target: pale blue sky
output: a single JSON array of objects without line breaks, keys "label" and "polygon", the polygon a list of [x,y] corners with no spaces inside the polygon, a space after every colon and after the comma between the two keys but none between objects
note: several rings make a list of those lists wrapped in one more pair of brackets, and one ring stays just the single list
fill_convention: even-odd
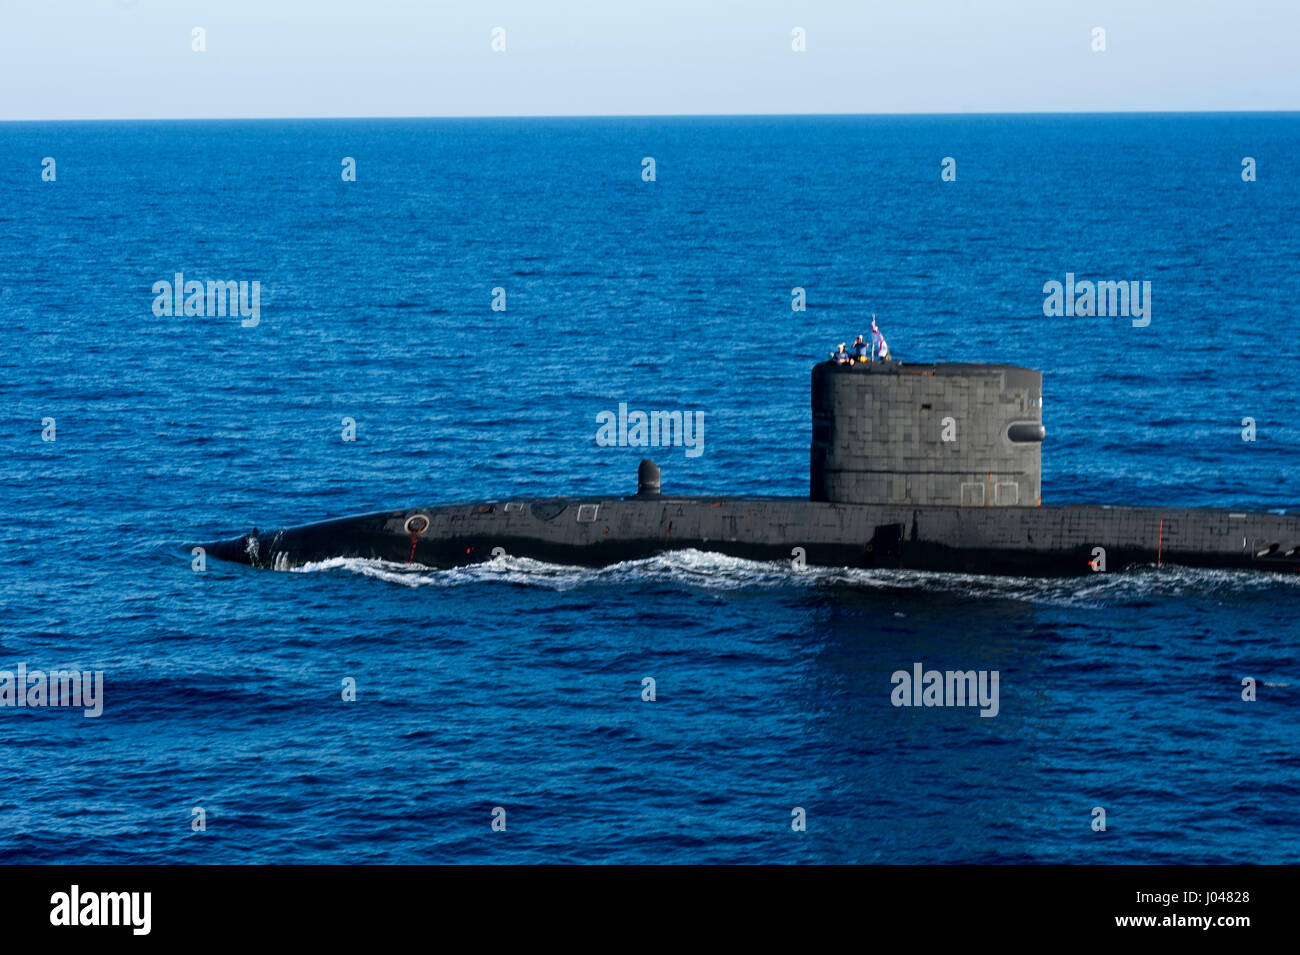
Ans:
[{"label": "pale blue sky", "polygon": [[[525,0],[77,0],[0,0],[0,119],[944,112],[1167,110],[1274,110],[1300,107],[1300,0],[902,0],[892,3],[845,0]],[[791,30],[806,29],[807,52],[791,52]],[[207,52],[191,51],[191,29],[205,28]],[[1106,52],[1092,52],[1092,29],[1106,28]],[[491,30],[505,27],[506,52],[493,53]]]}]

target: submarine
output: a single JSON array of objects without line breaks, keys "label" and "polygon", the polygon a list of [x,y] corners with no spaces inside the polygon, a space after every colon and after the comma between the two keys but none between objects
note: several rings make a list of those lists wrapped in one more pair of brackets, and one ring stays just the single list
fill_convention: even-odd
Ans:
[{"label": "submarine", "polygon": [[1300,573],[1300,515],[1203,508],[1047,504],[1041,502],[1042,372],[1007,364],[963,363],[910,364],[887,360],[850,364],[818,362],[811,373],[810,491],[807,498],[664,493],[660,470],[651,460],[641,461],[635,494],[594,497],[511,497],[377,512],[220,540],[203,546],[213,556],[258,567],[285,570],[333,558],[366,558],[437,568],[464,566],[508,555],[567,565],[602,566],[688,549],[793,565],[912,570],[1037,577],[1082,575],[1162,565]]}]

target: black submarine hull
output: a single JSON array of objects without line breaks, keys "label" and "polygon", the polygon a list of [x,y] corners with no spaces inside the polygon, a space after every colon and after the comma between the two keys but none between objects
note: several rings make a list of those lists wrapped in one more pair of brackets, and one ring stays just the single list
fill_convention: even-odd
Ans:
[{"label": "black submarine hull", "polygon": [[904,569],[1016,576],[1068,576],[1117,571],[1135,565],[1175,565],[1300,573],[1300,515],[1181,508],[1066,506],[980,508],[829,503],[798,499],[638,495],[630,498],[547,498],[485,501],[371,513],[204,544],[214,557],[267,568],[289,569],[334,558],[367,558],[439,568],[463,566],[506,555],[568,565],[603,566],[689,548],[760,561],[781,561],[800,566]]}]

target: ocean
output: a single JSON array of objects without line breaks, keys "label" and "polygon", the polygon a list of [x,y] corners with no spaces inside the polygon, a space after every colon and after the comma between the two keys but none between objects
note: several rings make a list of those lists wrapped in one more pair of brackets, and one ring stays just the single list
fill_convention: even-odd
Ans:
[{"label": "ocean", "polygon": [[[0,387],[5,425],[0,470],[0,670],[103,672],[99,717],[72,706],[0,706],[0,860],[6,863],[1285,863],[1300,851],[1300,579],[1162,566],[1059,581],[787,566],[688,552],[593,571],[506,558],[455,571],[342,559],[286,573],[194,561],[195,542],[373,510],[518,495],[633,493],[642,448],[598,445],[597,415],[619,407],[703,412],[702,453],[653,448],[667,492],[804,495],[808,488],[810,367],[877,322],[902,361],[1008,361],[1044,371],[1043,502],[1296,508],[1300,113],[31,123],[0,123]],[[914,668],[997,672],[999,708],[893,706],[892,674]],[[1148,318],[1044,314],[1045,283],[1075,280],[1150,282]],[[258,282],[257,316],[155,310],[155,282]]]}]

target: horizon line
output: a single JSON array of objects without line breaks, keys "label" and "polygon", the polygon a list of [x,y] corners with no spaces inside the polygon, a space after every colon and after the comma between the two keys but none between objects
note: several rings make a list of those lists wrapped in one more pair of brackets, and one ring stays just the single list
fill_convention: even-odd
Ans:
[{"label": "horizon line", "polygon": [[407,114],[335,116],[290,115],[276,116],[139,116],[39,118],[0,118],[0,123],[175,122],[231,122],[398,120],[610,119],[676,119],[799,118],[957,117],[1034,116],[1106,116],[1247,115],[1280,115],[1300,113],[1300,107],[1288,109],[1213,109],[1031,110],[980,111],[844,112],[769,113],[757,112],[721,113],[638,113],[470,114]]}]

